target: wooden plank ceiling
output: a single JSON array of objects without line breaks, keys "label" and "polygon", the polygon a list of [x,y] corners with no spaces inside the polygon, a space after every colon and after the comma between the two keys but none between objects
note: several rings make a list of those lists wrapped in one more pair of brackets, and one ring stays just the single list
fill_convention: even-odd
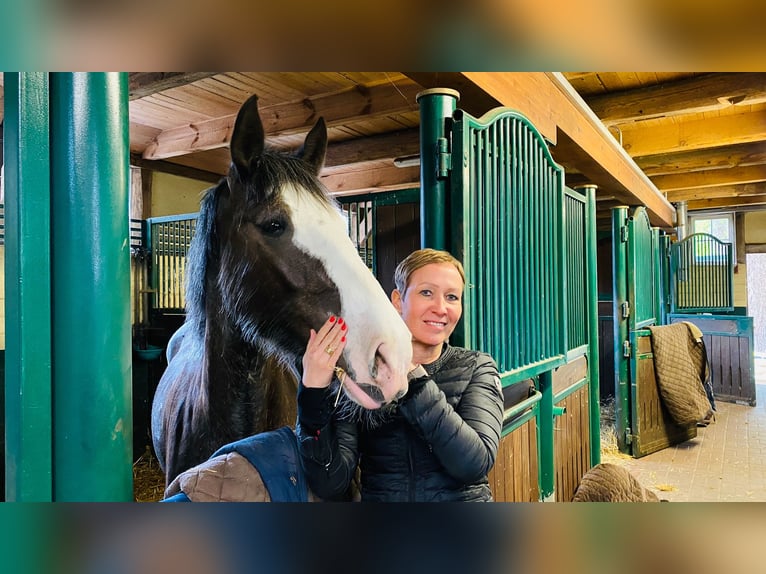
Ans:
[{"label": "wooden plank ceiling", "polygon": [[[461,94],[460,106],[476,116],[501,103],[525,112],[552,143],[553,157],[566,168],[568,185],[597,182],[600,215],[616,204],[648,205],[655,223],[670,228],[674,211],[668,202],[686,201],[690,210],[713,208],[730,209],[766,205],[766,73],[571,72],[562,74],[492,73],[315,72],[306,73],[182,72],[146,73],[130,73],[130,144],[132,165],[215,182],[228,168],[228,144],[236,111],[249,94],[258,93],[269,144],[280,148],[297,146],[320,115],[328,122],[330,144],[323,180],[332,193],[345,194],[405,188],[418,185],[419,167],[396,168],[393,158],[417,155],[419,116],[415,95],[423,89],[436,86],[457,88]],[[580,107],[584,101],[603,125],[590,125]]]}]

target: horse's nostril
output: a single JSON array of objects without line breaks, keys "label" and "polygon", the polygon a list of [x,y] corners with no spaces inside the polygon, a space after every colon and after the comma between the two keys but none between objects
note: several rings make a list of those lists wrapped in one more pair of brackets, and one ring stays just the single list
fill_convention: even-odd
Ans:
[{"label": "horse's nostril", "polygon": [[385,364],[386,362],[380,351],[379,347],[375,354],[374,360],[370,370],[370,374],[373,380],[378,378],[379,368],[380,364]]}]

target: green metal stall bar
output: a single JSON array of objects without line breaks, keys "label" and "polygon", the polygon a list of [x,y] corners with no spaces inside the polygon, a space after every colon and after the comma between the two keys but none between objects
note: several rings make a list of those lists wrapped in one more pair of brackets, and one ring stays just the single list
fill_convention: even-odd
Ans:
[{"label": "green metal stall bar", "polygon": [[575,188],[586,195],[587,222],[586,239],[587,283],[588,329],[589,333],[588,342],[588,378],[590,382],[590,423],[591,465],[595,466],[601,462],[600,409],[600,389],[598,325],[597,237],[596,212],[596,206],[595,197],[597,186],[593,185],[584,185]]},{"label": "green metal stall bar", "polygon": [[420,162],[421,202],[421,246],[437,249],[448,249],[447,236],[449,185],[448,174],[451,156],[448,147],[450,128],[448,124],[456,108],[459,97],[458,91],[446,88],[435,88],[418,93],[416,100],[420,106],[420,139],[422,148]]},{"label": "green metal stall bar", "polygon": [[[48,295],[38,295],[41,316],[36,322],[22,307],[8,333],[18,333],[17,346],[7,352],[9,363],[28,361],[22,350],[50,343],[49,372],[32,375],[19,368],[8,374],[9,395],[32,386],[41,396],[50,396],[49,403],[28,404],[27,399],[6,409],[6,430],[19,445],[35,438],[47,446],[34,450],[7,449],[6,464],[19,478],[6,484],[8,500],[99,501],[132,501],[132,440],[128,202],[129,170],[127,74],[123,73],[44,73],[35,85],[25,74],[6,74],[6,83],[22,96],[27,88],[30,113],[40,116],[39,138],[50,143],[49,164],[23,157],[5,170],[23,183],[8,191],[19,220],[34,219],[34,232],[45,237],[45,245],[33,244],[25,234],[9,227],[8,234],[18,234],[18,242],[6,251],[11,258],[35,246],[42,281],[49,281]],[[31,150],[29,155],[38,155],[37,144],[18,128],[26,123],[27,114],[11,113],[13,140],[6,139],[6,147]],[[47,208],[35,210],[26,201],[27,188],[44,185],[39,182],[50,182],[49,198],[40,198]],[[46,484],[30,491],[38,469],[50,469]],[[5,279],[11,284],[28,283],[13,267]],[[46,260],[48,249],[50,265],[39,264]],[[29,470],[18,476],[18,468]]]},{"label": "green metal stall bar", "polygon": [[626,350],[629,343],[628,330],[628,318],[629,314],[627,284],[627,230],[628,206],[619,206],[612,209],[613,281],[614,336],[615,396],[615,412],[618,448],[622,452],[627,452],[630,429],[630,412],[628,355]]}]

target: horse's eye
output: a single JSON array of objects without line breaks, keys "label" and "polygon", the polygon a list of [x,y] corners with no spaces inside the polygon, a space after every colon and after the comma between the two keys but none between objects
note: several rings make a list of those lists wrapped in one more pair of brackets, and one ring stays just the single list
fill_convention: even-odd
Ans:
[{"label": "horse's eye", "polygon": [[267,235],[271,237],[279,237],[285,230],[285,224],[282,220],[278,219],[274,219],[266,222],[260,226],[261,230]]}]

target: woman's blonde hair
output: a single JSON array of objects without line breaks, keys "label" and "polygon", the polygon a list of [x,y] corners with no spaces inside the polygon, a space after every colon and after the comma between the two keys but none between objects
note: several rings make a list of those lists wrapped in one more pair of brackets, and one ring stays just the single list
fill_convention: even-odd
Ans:
[{"label": "woman's blonde hair", "polygon": [[438,263],[449,263],[455,266],[460,275],[465,286],[465,275],[463,267],[459,260],[457,259],[447,251],[424,248],[413,252],[400,262],[395,270],[394,279],[395,285],[400,294],[404,295],[409,285],[410,277],[416,270],[429,264]]}]

